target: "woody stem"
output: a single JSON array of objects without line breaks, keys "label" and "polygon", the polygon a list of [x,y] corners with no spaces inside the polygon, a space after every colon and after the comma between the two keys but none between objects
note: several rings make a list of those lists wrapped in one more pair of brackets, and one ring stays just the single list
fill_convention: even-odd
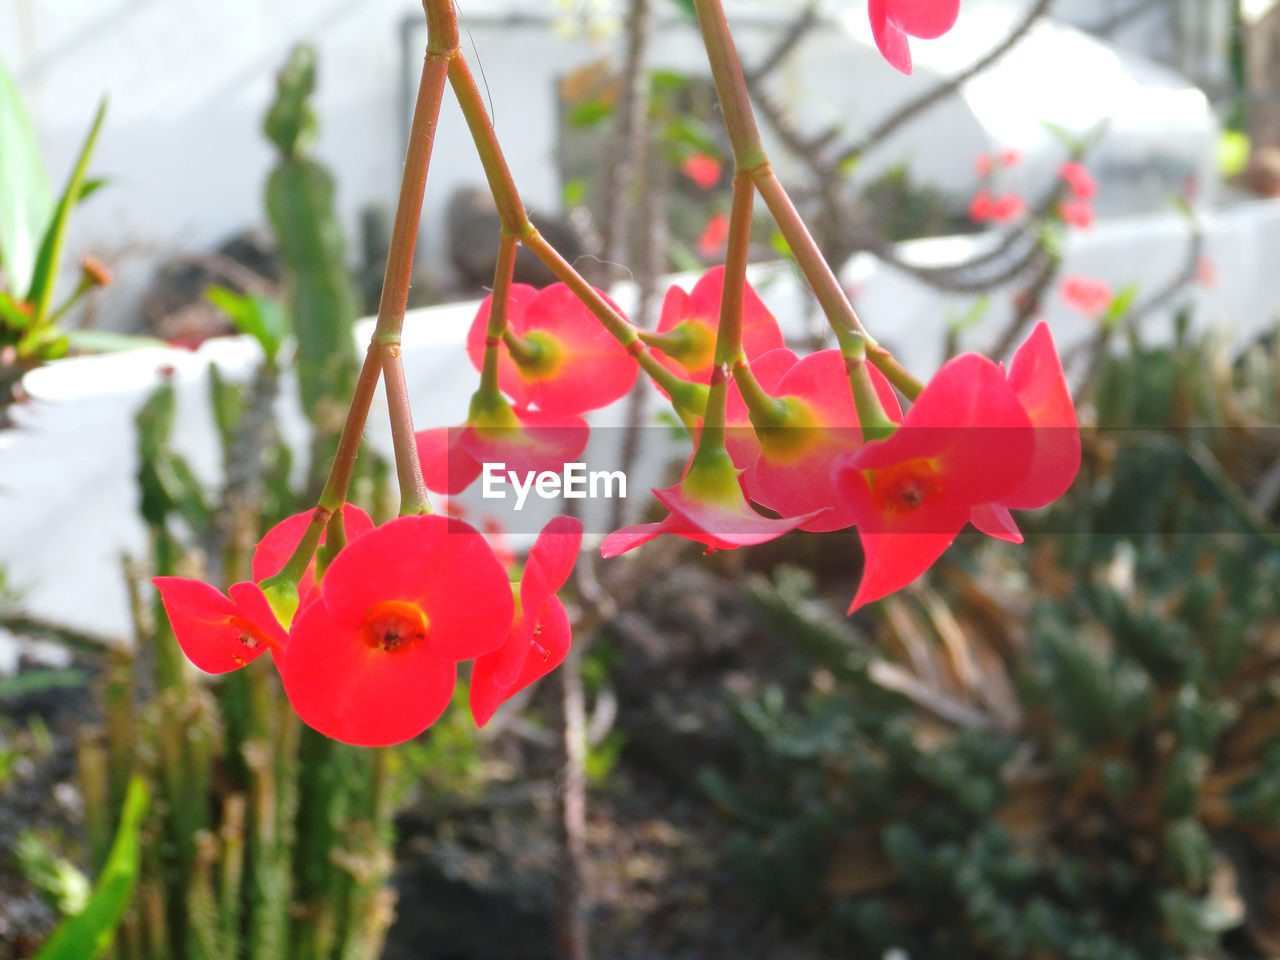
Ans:
[{"label": "woody stem", "polygon": [[878,346],[862,324],[839,281],[771,167],[760,137],[738,55],[728,25],[721,0],[694,0],[707,54],[738,171],[749,173],[837,337],[843,331],[857,331],[867,342],[867,357],[897,386],[910,396],[917,395],[923,386],[894,361],[889,353]]},{"label": "woody stem", "polygon": [[[611,335],[635,357],[643,370],[670,395],[678,409],[700,415],[705,403],[705,387],[682,380],[664,366],[640,340],[638,329],[625,318],[568,263],[538,232],[529,221],[474,78],[462,55],[455,52],[449,68],[449,82],[458,101],[479,155],[498,210],[504,234],[516,237],[548,266],[552,273],[569,287]],[[450,0],[424,0],[429,8],[451,6]]]},{"label": "woody stem", "polygon": [[[449,3],[449,17],[442,17],[428,9],[428,45],[416,102],[375,330],[359,375],[330,473],[303,537],[277,579],[296,583],[313,556],[326,523],[344,504],[367,417],[380,375],[386,370],[396,371],[389,382],[404,383],[400,352],[400,339],[407,302],[424,191],[449,65],[458,48],[458,31]],[[397,465],[403,499],[407,489],[410,502],[417,502],[421,479],[407,406],[391,397],[393,434],[398,434]],[[421,491],[421,503],[425,503],[425,491]]]}]

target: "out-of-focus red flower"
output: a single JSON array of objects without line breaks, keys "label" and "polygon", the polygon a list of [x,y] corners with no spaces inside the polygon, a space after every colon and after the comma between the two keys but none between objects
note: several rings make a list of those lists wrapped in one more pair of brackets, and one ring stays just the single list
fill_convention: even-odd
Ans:
[{"label": "out-of-focus red flower", "polygon": [[971,200],[968,211],[970,219],[977,223],[988,222],[994,218],[995,206],[995,197],[989,189],[983,188],[978,191]]},{"label": "out-of-focus red flower", "polygon": [[905,75],[913,72],[908,37],[931,39],[942,35],[953,26],[958,14],[960,0],[869,0],[868,11],[873,35],[878,48],[889,63]]},{"label": "out-of-focus red flower", "polygon": [[571,641],[570,625],[563,607],[555,594],[569,578],[581,545],[582,525],[577,519],[561,516],[552,519],[543,529],[529,555],[518,591],[516,612],[503,645],[496,650],[477,658],[473,667],[470,690],[470,705],[476,725],[483,728],[501,703],[557,667],[567,654]]},{"label": "out-of-focus red flower", "polygon": [[672,534],[704,544],[710,552],[717,549],[732,549],[764,543],[800,526],[815,517],[817,513],[774,519],[763,517],[751,509],[745,497],[735,468],[727,453],[699,463],[696,456],[682,482],[671,487],[651,491],[670,512],[663,521],[624,528],[607,535],[601,543],[602,556],[607,559],[635,548],[663,534]]},{"label": "out-of-focus red flower", "polygon": [[970,202],[969,217],[976,223],[991,222],[1005,223],[1015,220],[1024,214],[1026,207],[1025,202],[1018,194],[1008,193],[996,196],[986,187],[977,192]]},{"label": "out-of-focus red flower", "polygon": [[998,223],[1007,223],[1019,219],[1026,211],[1026,203],[1020,195],[1013,193],[1006,193],[996,199],[991,218]]},{"label": "out-of-focus red flower", "polygon": [[522,473],[561,470],[566,462],[574,461],[585,448],[589,438],[589,429],[582,417],[514,407],[501,401],[487,411],[473,414],[461,427],[435,428],[419,432],[415,436],[424,482],[429,490],[453,496],[462,492],[480,475],[483,463],[506,463],[506,469]]},{"label": "out-of-focus red flower", "polygon": [[996,502],[975,507],[971,514],[973,525],[988,535],[1013,542],[1021,542],[1022,536],[1010,514],[1009,509],[1035,509],[1051,503],[1064,494],[1076,477],[1081,459],[1081,445],[1076,411],[1048,325],[1041,320],[1012,358],[1007,377],[1008,383],[1026,412],[1033,428],[1034,446],[1029,470],[1022,484]]},{"label": "out-of-focus red flower", "polygon": [[1085,315],[1095,318],[1099,316],[1109,307],[1113,300],[1113,294],[1109,286],[1102,281],[1081,275],[1072,275],[1063,279],[1059,287],[1060,295],[1067,304]]},{"label": "out-of-focus red flower", "polygon": [[717,255],[724,246],[727,240],[729,231],[729,220],[724,214],[714,214],[708,220],[696,243],[697,252],[704,258],[709,259]]},{"label": "out-of-focus red flower", "polygon": [[197,580],[177,577],[154,577],[152,582],[158,590],[178,644],[190,662],[207,673],[217,674],[239,669],[270,649],[279,650],[285,645],[286,635],[256,583],[248,582],[234,583],[225,595],[212,586]]},{"label": "out-of-focus red flower", "polygon": [[706,153],[697,152],[684,159],[680,169],[698,188],[708,190],[714,187],[720,179],[722,167],[719,161]]},{"label": "out-of-focus red flower", "polygon": [[[251,562],[251,574],[255,582],[261,582],[281,571],[301,540],[312,518],[312,511],[306,511],[288,517],[273,526],[263,537],[255,548]],[[375,524],[366,512],[353,504],[348,503],[343,506],[343,526],[348,543],[372,530]],[[298,594],[300,600],[306,600],[315,584],[315,563],[314,558],[308,565],[299,581]],[[327,532],[321,534],[320,544],[325,544]]]},{"label": "out-of-focus red flower", "polygon": [[975,171],[979,177],[988,177],[993,173],[996,161],[991,154],[983,152],[978,154],[975,159],[974,166]]},{"label": "out-of-focus red flower", "polygon": [[1082,229],[1087,229],[1092,226],[1095,218],[1094,210],[1091,204],[1085,201],[1069,201],[1059,204],[1058,213],[1062,220],[1069,225]]},{"label": "out-of-focus red flower", "polygon": [[1015,148],[1002,148],[997,155],[998,162],[1001,166],[1008,167],[1012,167],[1018,165],[1023,160],[1023,153],[1019,150]]},{"label": "out-of-focus red flower", "polygon": [[866,444],[836,461],[835,481],[856,521],[865,559],[862,579],[849,612],[909,584],[934,563],[968,521],[975,506],[1001,502],[1026,482],[1036,444],[1029,417],[1000,368],[985,358],[967,353],[948,362],[927,385],[892,436]]},{"label": "out-of-focus red flower", "polygon": [[1096,196],[1097,190],[1096,182],[1093,177],[1083,165],[1076,161],[1069,161],[1060,168],[1060,175],[1069,185],[1075,198],[1082,201],[1092,200]]},{"label": "out-of-focus red flower", "polygon": [[[828,349],[805,356],[789,369],[777,385],[776,394],[786,409],[786,421],[761,433],[761,452],[743,477],[749,498],[783,516],[815,515],[798,528],[818,532],[842,529],[853,524],[856,519],[835,489],[832,468],[838,458],[861,445],[862,437],[845,362],[838,349]],[[892,420],[901,418],[899,405],[891,385],[873,366],[869,371],[881,403]]]},{"label": "out-of-focus red flower", "polygon": [[[683,379],[709,384],[713,363],[714,348],[724,282],[724,268],[721,264],[708,270],[688,293],[678,286],[672,286],[665,295],[656,336],[646,337],[647,342],[659,349],[659,361]],[[742,346],[747,359],[752,361],[765,352],[783,347],[783,338],[777,322],[750,285],[745,285],[742,322]]]},{"label": "out-of-focus red flower", "polygon": [[456,681],[456,662],[489,653],[502,644],[512,620],[513,606],[507,575],[482,536],[462,521],[431,515],[398,518],[351,542],[328,566],[317,600],[299,610],[279,665],[286,696],[303,721],[326,736],[355,745],[382,746],[410,739],[432,724],[448,705]]},{"label": "out-of-focus red flower", "polygon": [[1217,267],[1215,261],[1208,257],[1202,255],[1197,260],[1196,266],[1195,281],[1201,287],[1212,290],[1217,284]]},{"label": "out-of-focus red flower", "polygon": [[[512,284],[507,306],[508,330],[523,342],[522,357],[517,359],[505,343],[499,345],[499,387],[519,407],[534,407],[552,414],[578,414],[603,407],[627,394],[640,370],[634,357],[607,331],[565,284],[558,282],[540,291],[525,284]],[[467,350],[475,369],[482,370],[492,295],[481,303],[468,334]]]}]

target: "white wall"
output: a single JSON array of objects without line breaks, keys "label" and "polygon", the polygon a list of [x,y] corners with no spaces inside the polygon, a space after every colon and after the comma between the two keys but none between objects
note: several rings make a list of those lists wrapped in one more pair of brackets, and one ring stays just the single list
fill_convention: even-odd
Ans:
[{"label": "white wall", "polygon": [[[261,191],[272,157],[258,126],[273,91],[273,77],[293,44],[304,39],[319,48],[320,76],[316,106],[323,130],[316,153],[336,174],[340,212],[354,244],[358,211],[368,204],[393,205],[402,164],[405,80],[416,83],[423,33],[417,0],[55,0],[0,0],[0,56],[15,74],[29,106],[56,185],[64,179],[101,93],[112,101],[92,170],[112,179],[73,219],[70,253],[103,252],[120,273],[120,286],[98,300],[101,322],[126,330],[136,324],[140,294],[156,261],[176,253],[206,251],[242,227],[263,223]],[[866,159],[861,171],[868,176],[881,166],[907,159],[920,179],[959,189],[967,183],[975,153],[996,146],[1046,149],[1041,115],[1086,126],[1107,104],[1105,76],[1120,76],[1125,66],[1094,45],[1090,88],[1082,89],[1068,66],[1036,71],[1041,54],[1029,49],[1012,76],[993,74],[971,86],[969,103],[952,99]],[[848,32],[826,27],[775,78],[774,92],[797,123],[814,131],[835,123],[856,131],[969,61],[1006,27],[1029,0],[967,0],[954,34],[933,43],[914,42],[917,75],[907,79],[886,66],[871,47],[864,3],[845,4]],[[519,29],[494,25],[512,11],[543,22],[556,9],[552,0],[466,0],[463,42],[491,96],[496,123],[526,203],[546,211],[559,210],[554,81],[567,70],[605,56],[619,43],[562,38],[542,24]],[[483,181],[457,107],[447,100],[425,203],[421,255],[438,270],[446,260],[443,209],[454,186]],[[654,64],[697,72],[704,59],[694,30],[666,26],[655,45]],[[742,0],[730,6],[750,22],[785,22],[796,3]],[[771,44],[772,28],[744,25],[738,35],[745,63],[757,62]],[[1196,140],[1206,129],[1204,105],[1193,94],[1176,121]],[[1043,52],[1067,42],[1086,49],[1085,39],[1052,27],[1033,41]],[[770,150],[784,179],[797,165],[777,147]],[[1139,105],[1126,116],[1160,115]],[[657,5],[662,19],[671,22],[667,5]],[[1035,112],[1036,104],[1054,105],[1048,114]],[[1021,92],[1016,103],[999,92]]]}]

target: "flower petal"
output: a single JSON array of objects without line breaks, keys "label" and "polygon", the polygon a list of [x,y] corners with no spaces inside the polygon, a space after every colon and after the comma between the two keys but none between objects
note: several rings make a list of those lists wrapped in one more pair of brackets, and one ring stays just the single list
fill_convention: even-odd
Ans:
[{"label": "flower petal", "polygon": [[931,39],[941,36],[953,27],[958,16],[960,0],[886,0],[885,9],[887,18],[895,23],[906,33],[912,36],[924,39]]},{"label": "flower petal", "polygon": [[382,746],[402,742],[419,734],[437,720],[450,701],[456,680],[456,663],[432,656],[429,643],[413,644],[391,653],[366,644],[359,629],[332,617],[325,603],[313,603],[299,612],[280,663],[281,678],[288,701],[305,723],[330,738],[361,746]]},{"label": "flower petal", "polygon": [[912,74],[912,62],[907,35],[896,23],[888,19],[886,9],[890,0],[868,0],[868,11],[872,32],[876,45],[887,62],[902,73],[908,75]]}]

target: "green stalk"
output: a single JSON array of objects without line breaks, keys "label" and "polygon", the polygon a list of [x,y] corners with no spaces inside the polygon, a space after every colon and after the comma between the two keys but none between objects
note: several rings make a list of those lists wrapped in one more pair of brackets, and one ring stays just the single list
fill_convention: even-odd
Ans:
[{"label": "green stalk", "polygon": [[505,340],[514,357],[522,347],[521,343],[512,344],[510,339],[517,339],[508,327],[507,312],[517,250],[519,241],[516,237],[505,234],[501,237],[496,265],[490,311],[486,332],[485,350],[478,394],[487,401],[500,395],[498,370],[499,358],[499,344]]},{"label": "green stalk", "polygon": [[711,458],[722,459],[725,455],[725,420],[728,385],[731,368],[743,357],[741,331],[752,212],[755,189],[748,173],[740,169],[734,176],[724,280],[713,360],[714,364],[702,427],[691,470]]}]

